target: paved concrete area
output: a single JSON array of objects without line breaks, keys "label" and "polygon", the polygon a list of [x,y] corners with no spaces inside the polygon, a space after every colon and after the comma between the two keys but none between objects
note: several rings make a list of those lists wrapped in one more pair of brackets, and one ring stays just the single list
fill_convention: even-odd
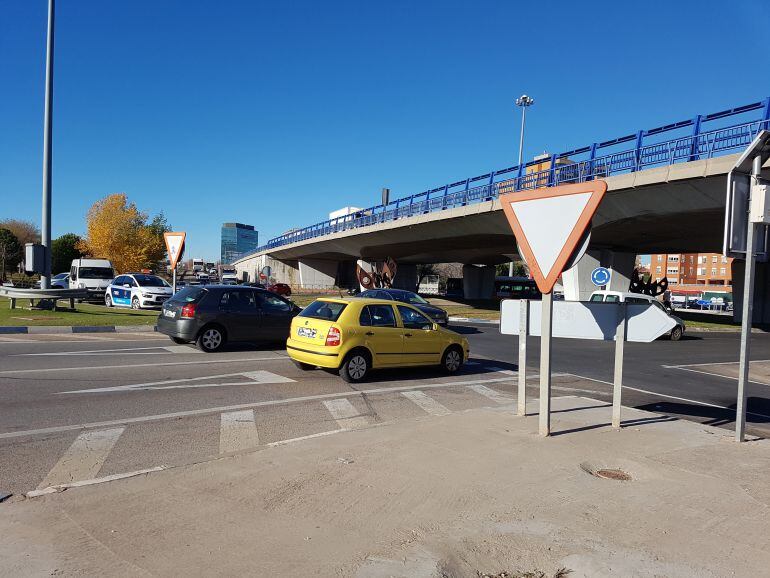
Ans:
[{"label": "paved concrete area", "polygon": [[[770,447],[766,441],[734,444],[723,430],[627,408],[620,432],[609,427],[610,407],[599,400],[567,397],[554,399],[554,426],[559,435],[546,439],[536,436],[536,416],[515,417],[512,404],[419,417],[291,443],[199,464],[2,505],[0,520],[0,573],[16,576],[63,575],[143,576],[148,575],[192,576],[215,575],[407,577],[475,577],[480,573],[571,570],[574,577],[659,576],[762,576],[770,565],[767,473],[770,467]],[[621,469],[631,481],[604,479],[592,475],[603,468]]]}]

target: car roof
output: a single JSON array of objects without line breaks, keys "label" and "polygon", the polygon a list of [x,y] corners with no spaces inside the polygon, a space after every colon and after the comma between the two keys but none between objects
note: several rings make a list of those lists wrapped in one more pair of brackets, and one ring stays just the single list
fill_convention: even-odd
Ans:
[{"label": "car roof", "polygon": [[370,304],[399,305],[410,305],[400,302],[396,304],[392,301],[384,299],[365,297],[320,297],[315,300],[320,301],[339,303],[365,305]]}]

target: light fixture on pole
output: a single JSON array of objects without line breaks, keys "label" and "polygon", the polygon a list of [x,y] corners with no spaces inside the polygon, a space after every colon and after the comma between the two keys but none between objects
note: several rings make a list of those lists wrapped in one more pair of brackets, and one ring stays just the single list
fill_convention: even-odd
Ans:
[{"label": "light fixture on pole", "polygon": [[[522,162],[523,150],[524,134],[526,114],[526,109],[535,103],[534,99],[525,94],[515,100],[515,104],[522,109],[522,116],[520,134],[520,138],[518,158],[518,166],[521,167]],[[509,264],[509,276],[513,277],[514,264],[512,260]]]},{"label": "light fixture on pole", "polygon": [[515,105],[521,107],[522,111],[522,116],[519,147],[518,164],[520,166],[522,162],[524,135],[526,113],[526,109],[534,104],[534,99],[525,94],[515,100]]}]

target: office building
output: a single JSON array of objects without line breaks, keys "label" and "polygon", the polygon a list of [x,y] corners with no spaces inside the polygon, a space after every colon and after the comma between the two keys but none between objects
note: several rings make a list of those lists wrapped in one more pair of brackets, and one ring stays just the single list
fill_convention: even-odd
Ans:
[{"label": "office building", "polygon": [[258,246],[258,233],[253,226],[239,223],[224,223],[221,229],[221,263],[225,265],[232,263],[236,256],[254,251]]}]

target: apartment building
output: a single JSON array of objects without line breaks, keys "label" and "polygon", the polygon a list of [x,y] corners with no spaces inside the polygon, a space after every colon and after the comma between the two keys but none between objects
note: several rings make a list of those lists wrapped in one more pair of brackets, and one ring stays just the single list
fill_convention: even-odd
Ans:
[{"label": "apartment building", "polygon": [[670,286],[698,286],[702,288],[718,288],[730,291],[732,286],[731,267],[732,259],[716,253],[688,253],[684,254],[651,254],[650,269],[651,276],[656,279],[667,277]]}]

